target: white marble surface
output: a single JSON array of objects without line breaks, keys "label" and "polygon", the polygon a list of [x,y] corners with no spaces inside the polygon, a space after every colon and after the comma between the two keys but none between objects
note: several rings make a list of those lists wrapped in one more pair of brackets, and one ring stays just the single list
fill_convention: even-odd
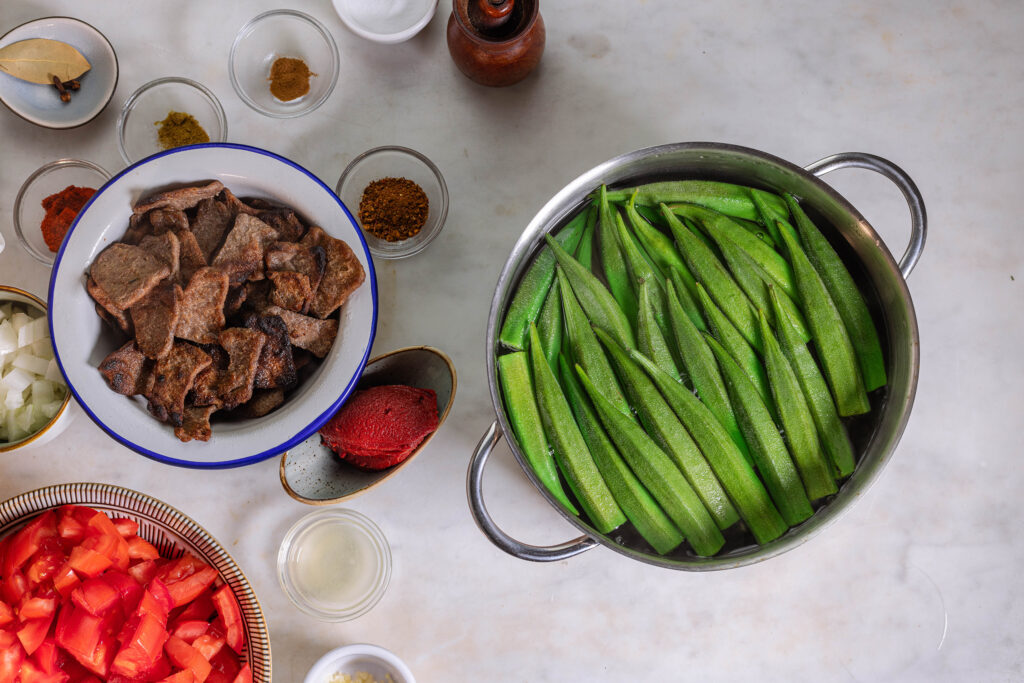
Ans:
[{"label": "white marble surface", "polygon": [[[68,14],[92,23],[109,37],[120,57],[121,76],[113,102],[98,119],[78,130],[55,132],[35,127],[0,109],[0,230],[8,245],[0,257],[0,280],[44,295],[49,272],[24,253],[12,229],[11,208],[21,181],[40,164],[65,155],[89,159],[115,172],[122,167],[114,136],[118,109],[133,89],[156,76],[184,75],[204,82],[219,95],[230,121],[230,140],[267,147],[306,166],[332,186],[348,160],[373,145],[404,144],[424,152],[440,165],[452,194],[447,228],[429,250],[408,261],[378,263],[381,315],[375,351],[426,343],[447,350],[459,368],[459,389],[452,416],[421,458],[388,484],[350,503],[380,523],[395,552],[392,585],[375,610],[353,622],[325,626],[289,605],[273,573],[277,547],[287,527],[310,509],[288,498],[278,482],[276,458],[244,469],[200,474],[147,461],[111,441],[81,413],[58,441],[0,459],[0,498],[56,482],[98,480],[134,487],[188,512],[230,548],[256,587],[272,632],[275,680],[294,683],[325,650],[349,642],[372,642],[398,652],[422,682],[560,680],[1014,681],[1024,679],[1024,538],[1021,534],[1020,379],[1024,374],[1022,295],[1024,231],[1020,230],[1024,8],[1016,1],[718,3],[545,1],[548,46],[539,72],[509,90],[486,90],[464,79],[448,57],[444,37],[447,1],[424,32],[406,44],[381,47],[347,33],[326,0],[290,3],[325,21],[338,42],[343,66],[337,89],[322,109],[298,120],[272,121],[247,108],[231,90],[225,66],[235,31],[253,15],[275,6],[267,0],[225,3],[32,0],[0,3],[0,30],[40,16]],[[910,279],[921,331],[921,379],[910,424],[889,467],[868,494],[828,532],[785,556],[746,569],[708,574],[672,572],[631,561],[603,547],[555,565],[528,564],[498,552],[475,527],[464,499],[467,456],[493,417],[484,373],[484,329],[496,277],[520,231],[551,194],[581,172],[616,154],[652,144],[687,140],[723,141],[754,147],[803,165],[840,150],[884,155],[910,172],[925,196],[932,231],[920,263]],[[541,544],[566,540],[575,534],[533,489],[503,445],[485,474],[489,504],[497,521],[521,539]],[[898,255],[909,234],[907,210],[896,188],[866,172],[844,171],[827,179],[857,205]]]}]

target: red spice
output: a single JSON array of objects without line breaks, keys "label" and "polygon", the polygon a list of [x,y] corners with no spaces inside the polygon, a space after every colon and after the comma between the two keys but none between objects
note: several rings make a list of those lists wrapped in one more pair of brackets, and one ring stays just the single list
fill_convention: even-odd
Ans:
[{"label": "red spice", "polygon": [[73,186],[68,186],[64,190],[43,199],[41,203],[46,213],[41,224],[41,230],[45,241],[50,251],[57,252],[67,232],[74,220],[85,204],[96,191],[92,188]]}]

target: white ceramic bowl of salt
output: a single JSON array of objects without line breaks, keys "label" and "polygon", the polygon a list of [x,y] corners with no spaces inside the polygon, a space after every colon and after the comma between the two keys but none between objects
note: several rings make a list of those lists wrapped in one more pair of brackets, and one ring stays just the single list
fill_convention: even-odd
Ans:
[{"label": "white ceramic bowl of salt", "polygon": [[422,30],[431,20],[438,4],[437,0],[332,0],[335,10],[347,28],[357,35],[375,42],[390,44],[399,43],[410,39]]}]

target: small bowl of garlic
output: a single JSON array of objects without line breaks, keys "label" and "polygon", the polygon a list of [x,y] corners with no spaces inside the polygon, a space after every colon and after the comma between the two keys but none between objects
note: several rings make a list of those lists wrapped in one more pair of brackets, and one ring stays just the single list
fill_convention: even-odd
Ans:
[{"label": "small bowl of garlic", "polygon": [[70,393],[54,356],[46,312],[46,303],[37,297],[21,289],[0,284],[0,454],[32,445],[40,445],[49,441],[63,431],[70,419]]}]

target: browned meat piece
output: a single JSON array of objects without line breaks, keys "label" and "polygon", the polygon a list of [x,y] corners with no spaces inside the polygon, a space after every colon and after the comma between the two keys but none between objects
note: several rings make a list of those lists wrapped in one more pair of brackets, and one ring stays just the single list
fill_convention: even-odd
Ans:
[{"label": "browned meat piece", "polygon": [[229,364],[227,369],[220,373],[217,390],[224,408],[230,410],[251,400],[258,363],[266,338],[260,331],[247,328],[228,328],[219,334],[219,343],[229,355]]},{"label": "browned meat piece", "polygon": [[97,311],[104,311],[99,315],[115,329],[132,336],[132,324],[130,319],[124,310],[115,306],[107,295],[96,283],[91,277],[88,277],[86,287],[87,291],[97,304]]},{"label": "browned meat piece", "polygon": [[180,242],[174,232],[167,231],[158,236],[146,235],[138,242],[138,246],[155,256],[170,267],[170,279],[178,280],[181,248]]},{"label": "browned meat piece", "polygon": [[188,219],[184,211],[176,208],[157,208],[150,211],[146,214],[152,229],[152,235],[160,235],[166,232],[171,231],[175,232],[184,229],[188,229],[189,225]]},{"label": "browned meat piece", "polygon": [[182,291],[179,286],[165,281],[156,287],[143,299],[130,308],[130,312],[135,331],[135,339],[138,349],[149,358],[158,359],[169,353],[174,341],[175,331],[182,309]]},{"label": "browned meat piece", "polygon": [[180,427],[183,423],[185,397],[191,389],[197,375],[211,364],[211,357],[198,347],[186,342],[176,342],[166,356],[157,361],[153,369],[154,383],[145,396],[148,400],[148,410],[159,420]]},{"label": "browned meat piece", "polygon": [[289,389],[297,383],[296,369],[293,360],[293,350],[289,340],[288,329],[284,321],[279,316],[265,316],[251,315],[246,321],[246,327],[260,331],[266,338],[259,362],[254,384],[258,388],[272,388]]},{"label": "browned meat piece", "polygon": [[170,275],[170,268],[162,261],[140,247],[119,243],[114,243],[101,252],[92,263],[89,273],[97,286],[104,291],[112,304],[123,310],[129,308],[148,294],[156,284]]},{"label": "browned meat piece", "polygon": [[271,306],[266,309],[266,314],[279,316],[285,323],[288,329],[290,342],[295,346],[308,350],[319,358],[323,358],[330,350],[337,335],[339,323],[336,318],[323,320],[289,311],[277,306]]},{"label": "browned meat piece", "polygon": [[240,214],[211,264],[226,270],[233,285],[251,279],[262,279],[264,254],[267,246],[277,239],[277,232],[258,219],[247,214]]},{"label": "browned meat piece", "polygon": [[268,276],[273,283],[273,288],[271,299],[273,304],[292,311],[301,313],[305,309],[312,298],[312,291],[308,278],[300,273],[288,271],[269,271]]},{"label": "browned meat piece", "polygon": [[[326,269],[327,259],[325,250],[319,246],[309,246],[295,243],[283,242],[277,242],[268,249],[265,258],[267,270],[272,271],[293,271],[305,275],[308,279],[311,291],[315,294],[319,287]],[[300,312],[307,313],[310,300]]]},{"label": "browned meat piece", "polygon": [[278,232],[280,240],[286,242],[297,242],[302,238],[306,231],[306,227],[298,218],[294,212],[288,209],[275,209],[273,210],[263,211],[256,216],[258,218],[273,228]]},{"label": "browned meat piece", "polygon": [[112,390],[123,395],[130,396],[145,393],[149,380],[149,370],[151,363],[144,354],[140,352],[132,340],[111,353],[100,363],[99,370]]},{"label": "browned meat piece", "polygon": [[247,290],[245,285],[241,285],[229,288],[224,307],[224,314],[227,318],[231,318],[241,310],[247,299]]},{"label": "browned meat piece", "polygon": [[227,202],[213,198],[201,200],[197,206],[195,218],[190,227],[207,262],[211,261],[216,252],[223,243],[226,236],[234,223],[236,213],[228,206]]},{"label": "browned meat piece", "polygon": [[129,226],[124,236],[121,241],[125,243],[137,245],[143,237],[152,234],[152,228],[147,215],[133,213],[129,218]]},{"label": "browned meat piece", "polygon": [[272,284],[270,280],[248,281],[244,286],[246,293],[246,299],[243,308],[244,311],[251,314],[261,314],[268,306],[272,305],[271,297],[272,295]]},{"label": "browned meat piece", "polygon": [[259,214],[263,209],[257,207],[253,201],[260,201],[247,198],[242,200],[235,196],[228,188],[223,189],[223,197],[225,201],[231,209],[234,215],[242,214],[246,214],[255,216]]},{"label": "browned meat piece", "polygon": [[235,413],[246,418],[252,418],[261,417],[271,412],[284,403],[284,391],[280,389],[260,389],[254,391],[253,396],[250,401],[240,406],[236,409]]},{"label": "browned meat piece", "polygon": [[218,269],[211,267],[203,267],[194,274],[183,292],[181,312],[175,331],[175,336],[199,343],[214,343],[219,333],[225,326],[224,308],[229,286],[227,275]]},{"label": "browned meat piece", "polygon": [[344,241],[333,238],[317,226],[310,228],[301,243],[310,246],[320,246],[324,248],[327,258],[326,270],[309,308],[310,313],[324,319],[342,305],[347,299],[364,281],[365,274],[361,264],[352,250]]},{"label": "browned meat piece", "polygon": [[175,233],[180,244],[179,282],[183,284],[190,282],[193,275],[200,269],[206,267],[208,263],[203,255],[195,236],[190,230],[184,229]]},{"label": "browned meat piece", "polygon": [[213,433],[210,424],[210,417],[220,407],[215,405],[207,406],[186,406],[181,426],[176,426],[174,430],[175,436],[184,443],[192,440],[208,441]]},{"label": "browned meat piece", "polygon": [[201,345],[202,350],[211,357],[211,364],[197,375],[193,384],[191,392],[187,398],[187,402],[196,406],[216,405],[221,407],[222,403],[217,393],[220,376],[227,368],[229,364],[229,355],[222,347],[215,343]]},{"label": "browned meat piece", "polygon": [[203,199],[215,196],[223,190],[224,186],[218,181],[213,181],[205,185],[185,187],[155,194],[135,205],[133,211],[137,214],[143,214],[158,208],[170,208],[182,211],[192,208]]}]

